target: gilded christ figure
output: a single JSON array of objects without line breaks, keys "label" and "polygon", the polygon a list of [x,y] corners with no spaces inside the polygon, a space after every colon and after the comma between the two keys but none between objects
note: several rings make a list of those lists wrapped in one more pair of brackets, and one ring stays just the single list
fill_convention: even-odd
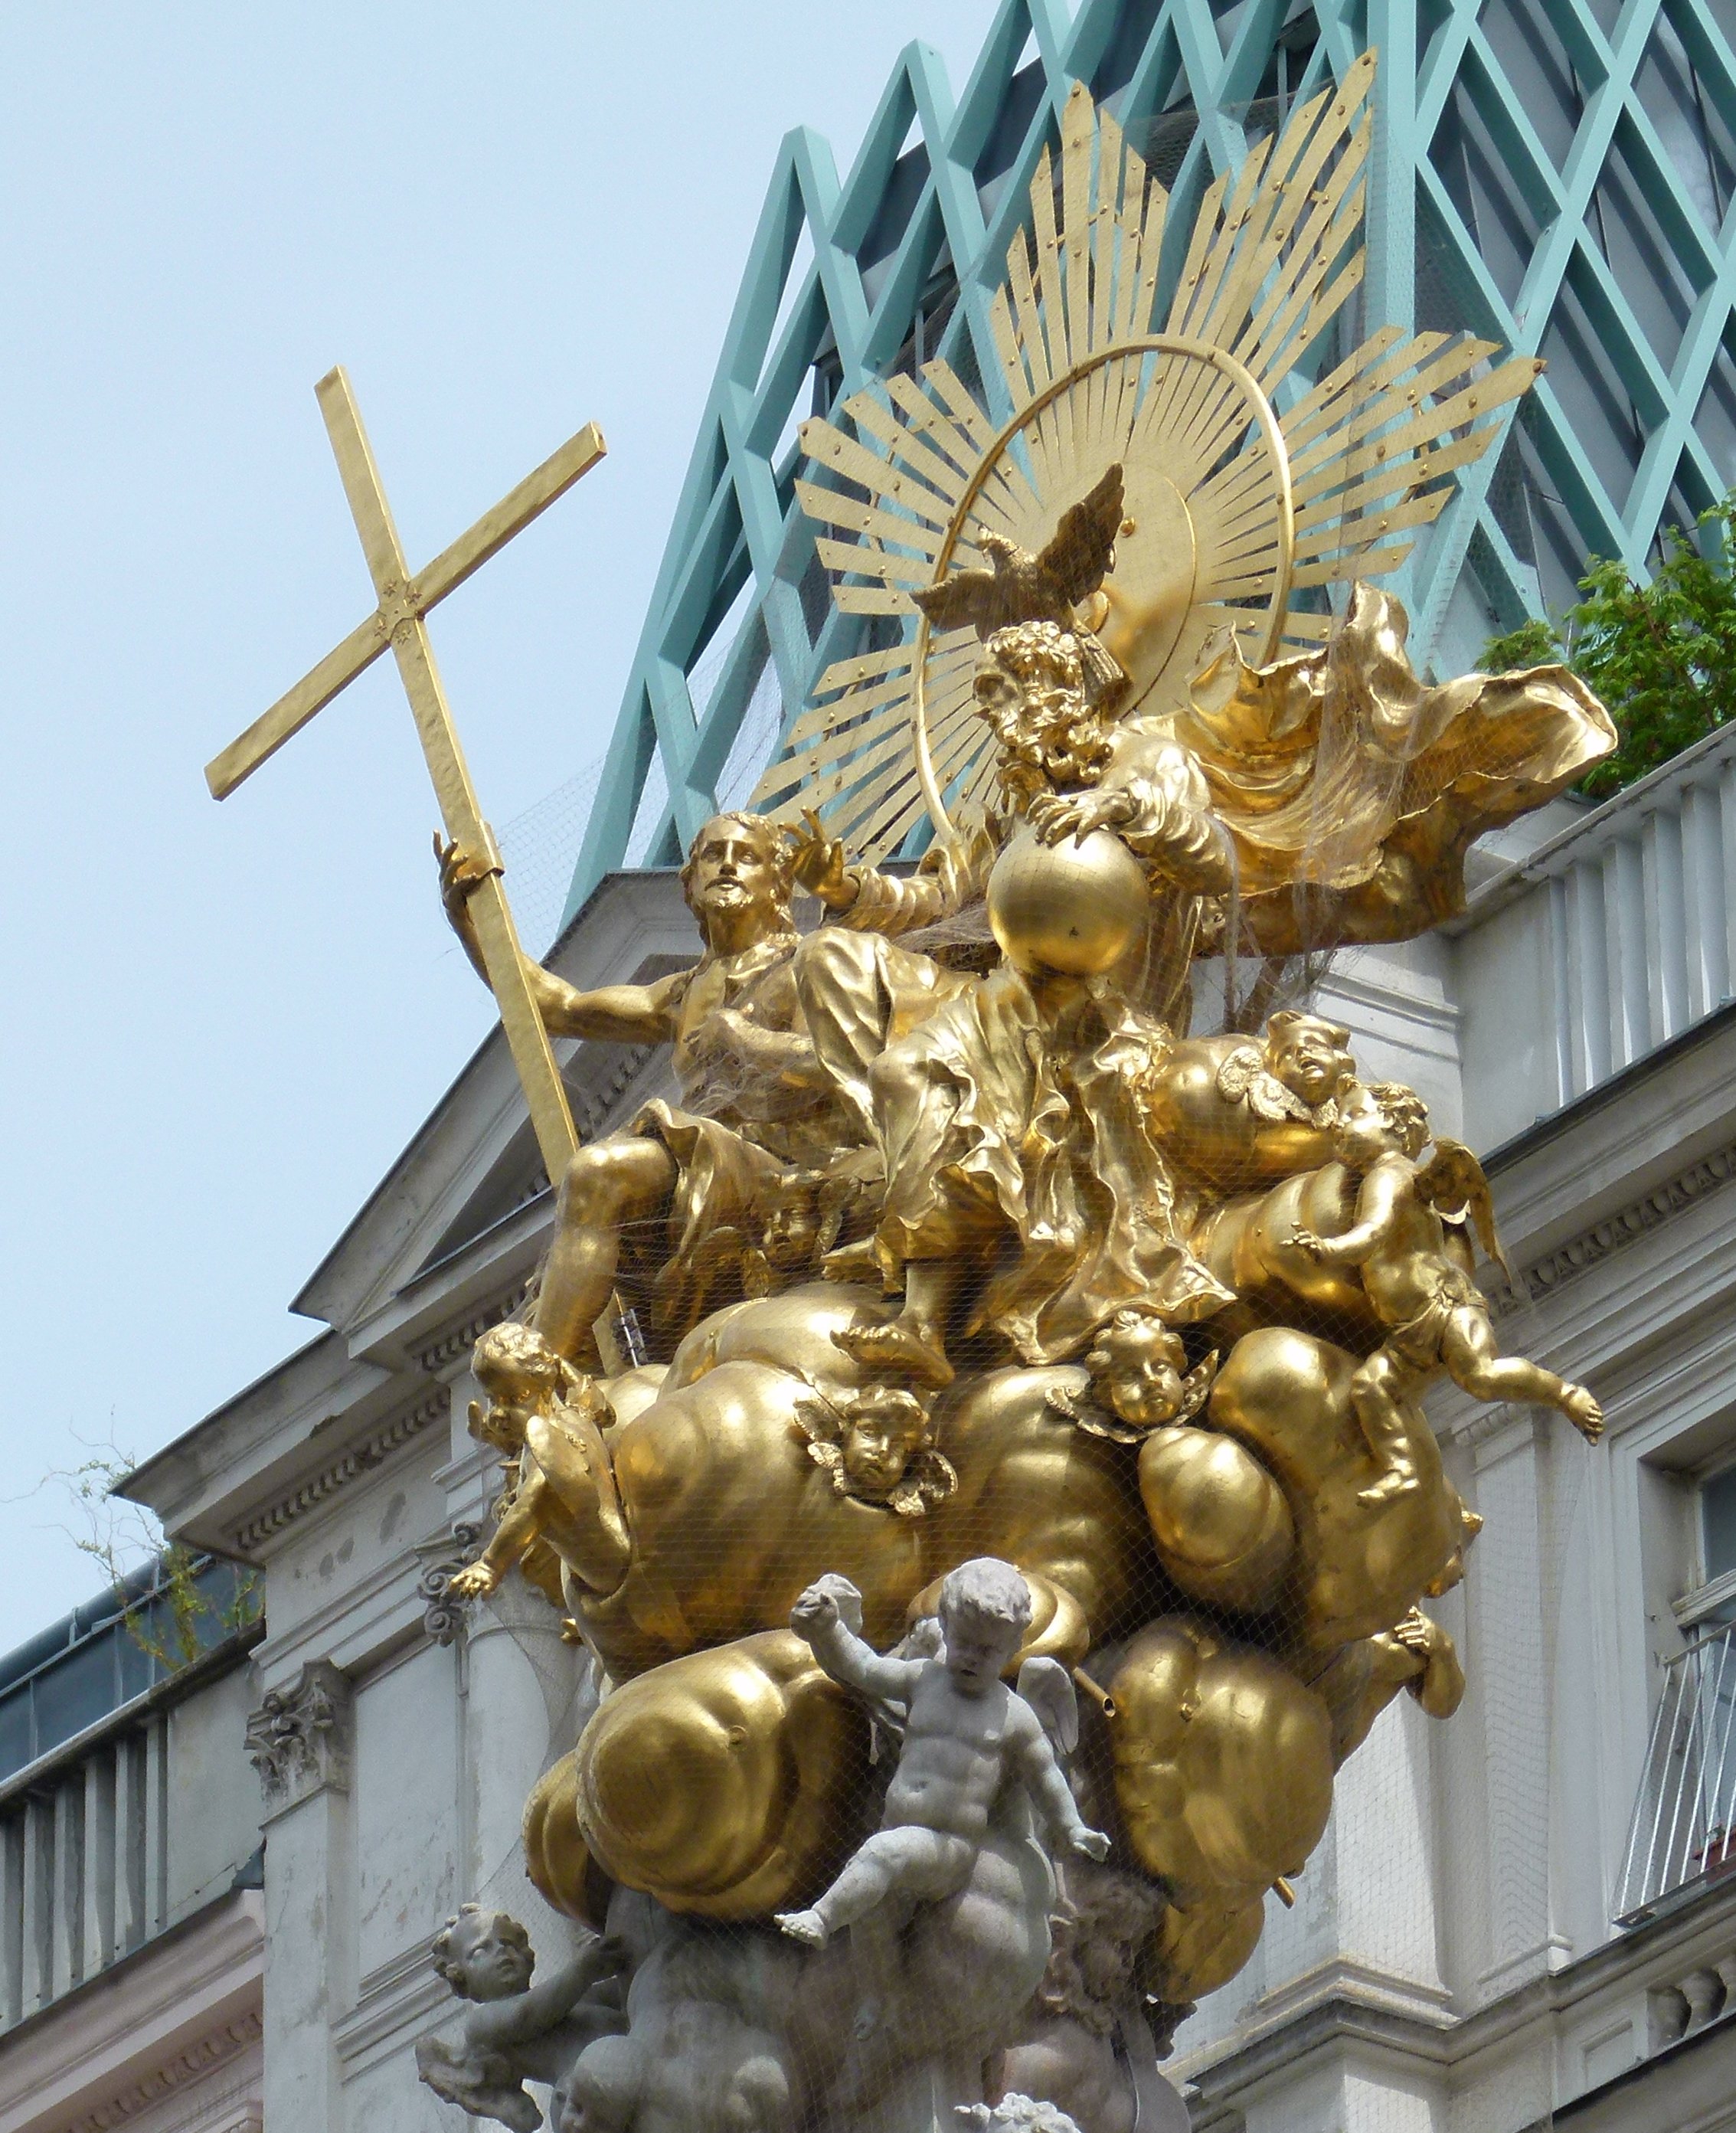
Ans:
[{"label": "gilded christ figure", "polygon": [[[595,1361],[591,1329],[607,1307],[616,1282],[623,1227],[671,1212],[671,1251],[657,1278],[660,1313],[677,1336],[697,1317],[719,1269],[718,1233],[758,1236],[775,1221],[792,1178],[837,1164],[839,1149],[862,1138],[847,1111],[837,1105],[802,1023],[790,966],[798,939],[790,915],[791,874],[786,837],[776,826],[753,814],[723,814],[704,825],[681,872],[684,894],[705,942],[698,964],[651,983],[580,990],[540,965],[527,965],[533,993],[550,1034],[636,1044],[671,1044],[681,1104],[648,1103],[628,1129],[579,1148],[558,1184],[556,1221],[531,1324],[556,1355],[581,1364]],[[473,859],[456,847],[439,846],[443,899],[450,920],[479,974],[483,968],[466,899],[483,876]]]}]

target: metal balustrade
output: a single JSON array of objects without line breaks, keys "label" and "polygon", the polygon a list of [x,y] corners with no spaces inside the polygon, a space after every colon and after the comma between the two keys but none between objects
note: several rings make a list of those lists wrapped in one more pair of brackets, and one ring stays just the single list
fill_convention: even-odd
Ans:
[{"label": "metal balustrade", "polygon": [[167,1718],[159,1712],[136,1728],[101,1744],[71,1764],[51,1770],[0,1807],[0,2034],[140,1946],[167,1923]]},{"label": "metal balustrade", "polygon": [[1666,1663],[1618,1893],[1617,1923],[1637,1925],[1672,1899],[1684,1900],[1710,1881],[1736,1870],[1736,1624],[1718,1625],[1695,1637],[1683,1653]]},{"label": "metal balustrade", "polygon": [[[207,1558],[194,1562],[187,1584],[172,1588],[162,1562],[152,1562],[0,1661],[0,2036],[140,1948],[209,1895],[214,1815],[220,1882],[233,1873],[254,1842],[251,1782],[243,1774],[234,1797],[201,1805],[187,1794],[188,1766],[176,1743],[191,1700],[223,1688],[262,1633],[257,1592],[238,1566]],[[240,1717],[223,1707],[239,1774],[243,1759]],[[204,1818],[200,1842],[186,1843],[189,1816]],[[190,1769],[204,1768],[195,1746]]]},{"label": "metal balustrade", "polygon": [[1611,1080],[1719,1009],[1731,998],[1736,967],[1736,729],[1719,729],[1635,786],[1600,806],[1474,895],[1466,914],[1446,929],[1460,938],[1455,991],[1461,1014],[1467,1134],[1482,1148],[1498,1145]]}]

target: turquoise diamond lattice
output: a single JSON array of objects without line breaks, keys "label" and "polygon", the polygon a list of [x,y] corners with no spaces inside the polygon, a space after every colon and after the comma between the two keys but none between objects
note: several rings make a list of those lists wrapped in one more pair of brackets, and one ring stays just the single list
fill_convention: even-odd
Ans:
[{"label": "turquoise diamond lattice", "polygon": [[613,867],[673,862],[714,807],[743,803],[824,667],[858,648],[866,624],[834,614],[811,527],[794,499],[797,423],[869,383],[942,354],[1001,413],[987,310],[1036,165],[1075,79],[1109,108],[1185,213],[1214,175],[1370,46],[1381,55],[1362,324],[1472,330],[1550,364],[1501,448],[1469,469],[1454,499],[1393,583],[1413,613],[1412,652],[1443,668],[1469,664],[1488,632],[1565,601],[1591,552],[1645,570],[1666,526],[1685,526],[1736,482],[1736,0],[1007,0],[956,104],[938,55],[920,43],[902,53],[847,178],[820,136],[800,128],[782,143],[658,575],[566,906],[570,917]]}]

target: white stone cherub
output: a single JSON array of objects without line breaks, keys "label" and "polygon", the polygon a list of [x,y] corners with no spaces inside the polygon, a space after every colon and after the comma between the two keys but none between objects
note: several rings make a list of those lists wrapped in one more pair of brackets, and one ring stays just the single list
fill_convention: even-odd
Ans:
[{"label": "white stone cherub", "polygon": [[905,1659],[876,1654],[847,1623],[840,1607],[854,1596],[845,1581],[830,1577],[810,1587],[795,1604],[790,1623],[831,1678],[877,1702],[904,1707],[903,1741],[878,1831],[867,1839],[811,1909],[778,1915],[782,1931],[810,1948],[823,1948],[839,1927],[853,1926],[873,1994],[856,2018],[858,2034],[878,2023],[878,1993],[889,1981],[897,1937],[915,1904],[940,1903],[962,1890],[1009,1794],[1022,1789],[1061,1847],[1099,1861],[1108,1855],[1109,1839],[1084,1823],[1038,1711],[1001,1679],[1032,1619],[1031,1590],[1014,1566],[986,1557],[958,1566],[944,1580],[938,1607],[944,1645],[940,1656]]},{"label": "white stone cherub", "polygon": [[955,2115],[963,2125],[979,2129],[979,2133],[1082,2133],[1075,2120],[1055,2105],[1016,2092],[1008,2092],[995,2105],[980,2104],[955,2107]]},{"label": "white stone cherub", "polygon": [[470,1903],[447,1920],[432,1943],[433,1965],[458,1996],[469,2004],[457,2048],[438,2037],[423,2037],[415,2047],[418,2073],[426,2085],[474,2117],[495,2119],[518,2133],[538,2133],[543,2114],[523,2087],[524,2081],[558,2082],[590,2042],[627,2029],[620,1986],[612,1981],[627,1958],[617,1943],[590,1935],[579,1954],[541,1985],[531,1985],[535,1959],[526,1928],[508,1914]]}]

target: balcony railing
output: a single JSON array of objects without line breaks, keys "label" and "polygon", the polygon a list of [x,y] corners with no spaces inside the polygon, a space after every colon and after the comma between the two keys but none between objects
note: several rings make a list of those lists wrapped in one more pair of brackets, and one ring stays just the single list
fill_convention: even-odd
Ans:
[{"label": "balcony railing", "polygon": [[[200,1751],[179,1767],[176,1730],[190,1698],[213,1689],[242,1664],[262,1632],[256,1591],[233,1563],[196,1561],[185,1589],[171,1590],[161,1562],[151,1563],[0,1662],[0,2037],[143,1945],[204,1895],[212,1816],[231,1835],[238,1866],[253,1842],[238,1713],[232,1734],[238,1789],[214,1801],[200,1799]],[[186,1825],[195,1817],[204,1821],[200,1842],[189,1843]]]},{"label": "balcony railing", "polygon": [[1725,726],[1579,821],[1524,861],[1488,882],[1448,930],[1469,938],[1459,977],[1467,1125],[1479,1146],[1496,1146],[1609,1081],[1719,1009],[1736,989],[1736,727]]},{"label": "balcony railing", "polygon": [[1736,1873],[1736,1623],[1710,1628],[1667,1664],[1633,1822],[1616,1906],[1618,1924],[1632,1926],[1726,1874]]}]

